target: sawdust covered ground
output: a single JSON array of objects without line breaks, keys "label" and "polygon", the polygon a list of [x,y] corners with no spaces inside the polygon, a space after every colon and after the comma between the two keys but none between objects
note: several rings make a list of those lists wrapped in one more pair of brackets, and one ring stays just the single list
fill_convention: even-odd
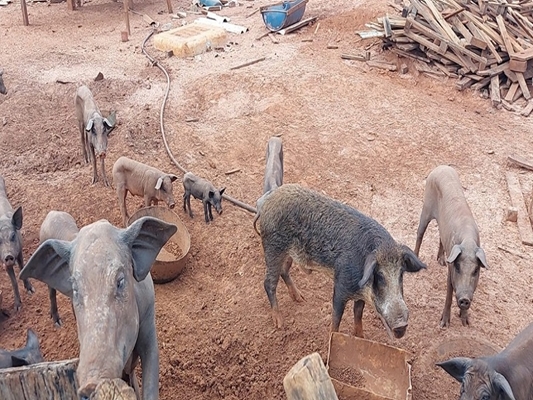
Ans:
[{"label": "sawdust covered ground", "polygon": [[[305,28],[274,43],[268,38],[253,40],[265,31],[258,12],[249,18],[244,17],[266,1],[260,0],[227,11],[235,23],[249,25],[249,33],[231,36],[226,52],[211,52],[192,59],[165,58],[149,44],[147,49],[166,65],[173,79],[165,122],[170,145],[177,158],[190,170],[209,179],[238,199],[253,205],[261,192],[265,145],[271,135],[281,134],[284,142],[286,182],[297,182],[351,204],[380,221],[399,241],[413,247],[426,175],[437,165],[445,162],[457,168],[477,222],[491,269],[483,271],[471,310],[471,328],[462,327],[454,305],[450,329],[442,330],[438,325],[445,297],[446,270],[436,263],[438,236],[435,223],[430,224],[420,255],[430,268],[405,278],[405,298],[410,310],[410,326],[404,339],[391,341],[372,310],[364,314],[366,337],[398,346],[412,352],[413,396],[417,400],[458,398],[459,385],[433,364],[439,359],[438,347],[453,341],[452,354],[476,354],[487,350],[486,343],[499,350],[529,323],[533,310],[531,251],[521,245],[516,225],[502,220],[509,201],[505,179],[507,154],[514,152],[533,158],[530,146],[531,120],[491,108],[489,102],[470,92],[456,93],[451,82],[439,82],[411,73],[405,75],[369,69],[360,63],[340,60],[340,53],[359,51],[372,42],[358,40],[354,32],[378,16],[395,12],[382,0],[370,2],[310,1],[305,16],[319,15],[320,25]],[[29,4],[31,26],[23,28],[18,4],[0,8],[0,58],[9,95],[0,99],[0,151],[0,173],[5,177],[12,205],[24,205],[24,254],[26,260],[37,247],[39,226],[50,209],[70,211],[80,226],[104,218],[118,225],[121,221],[114,191],[99,184],[90,186],[91,168],[82,162],[73,104],[76,86],[88,83],[102,110],[116,109],[119,123],[110,140],[106,164],[109,176],[114,161],[122,154],[176,174],[165,152],[159,129],[159,111],[165,87],[164,77],[140,52],[140,44],[149,32],[140,16],[133,14],[130,42],[121,42],[122,4],[100,0],[87,3],[80,11],[68,12],[65,4]],[[302,357],[316,350],[326,358],[332,294],[332,281],[319,274],[306,275],[295,268],[292,276],[308,301],[303,304],[292,303],[283,284],[277,289],[285,327],[274,331],[263,286],[264,264],[260,242],[252,228],[252,215],[225,202],[224,211],[209,227],[203,222],[200,203],[195,200],[193,221],[176,207],[192,236],[191,258],[183,275],[172,283],[156,286],[161,391],[161,399],[283,399],[283,375]],[[78,356],[75,322],[68,301],[60,295],[59,305],[65,326],[55,329],[48,315],[47,287],[36,281],[36,295],[22,294],[23,309],[0,326],[0,347],[10,348],[22,345],[28,326],[39,334],[45,359],[52,361]],[[138,1],[135,8],[162,23],[170,22],[163,2]],[[12,291],[6,273],[0,273],[5,309],[13,307]],[[353,324],[349,304],[340,331],[350,334]],[[258,57],[267,57],[263,62],[234,71],[229,68]],[[531,193],[531,173],[519,173],[524,192]],[[189,1],[173,1],[174,10],[189,10]],[[519,252],[523,258],[499,251],[499,244]],[[140,207],[143,200],[128,198],[130,210]],[[177,183],[174,191],[179,204],[184,189]],[[101,82],[92,81],[99,71],[105,75]],[[379,44],[371,48],[373,56],[379,56]],[[228,176],[224,172],[238,168],[240,172]],[[198,122],[186,123],[188,117],[198,118]],[[339,49],[327,49],[327,44],[336,44]]]}]

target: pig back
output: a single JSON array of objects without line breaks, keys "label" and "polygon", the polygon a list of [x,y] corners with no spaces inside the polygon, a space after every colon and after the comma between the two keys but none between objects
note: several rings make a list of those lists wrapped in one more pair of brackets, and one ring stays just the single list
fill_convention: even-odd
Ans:
[{"label": "pig back", "polygon": [[395,244],[394,240],[386,230],[376,221],[366,216],[353,208],[308,189],[292,184],[285,184],[274,191],[266,198],[261,210],[260,229],[263,243],[272,246],[278,247],[278,252],[293,251],[310,259],[302,261],[312,261],[322,265],[334,266],[340,258],[357,264],[364,259],[368,253],[387,243]]},{"label": "pig back", "polygon": [[70,214],[65,212],[52,210],[47,215],[41,226],[39,240],[40,238],[40,244],[49,239],[55,239],[69,241],[74,240],[79,231],[78,227],[74,219]]},{"label": "pig back", "polygon": [[443,165],[434,169],[427,178],[425,200],[424,207],[431,207],[433,211],[433,217],[437,220],[440,236],[447,254],[455,244],[461,243],[465,240],[474,240],[479,246],[479,231],[463,191],[459,176],[455,170],[451,167]]}]

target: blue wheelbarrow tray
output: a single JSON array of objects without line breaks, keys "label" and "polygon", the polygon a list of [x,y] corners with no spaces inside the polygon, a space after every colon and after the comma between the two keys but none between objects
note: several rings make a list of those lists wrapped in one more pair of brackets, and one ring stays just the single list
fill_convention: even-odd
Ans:
[{"label": "blue wheelbarrow tray", "polygon": [[261,7],[260,10],[262,14],[263,20],[267,28],[271,31],[275,32],[294,24],[300,21],[303,17],[308,0],[297,0],[293,1],[285,1],[278,3]]}]

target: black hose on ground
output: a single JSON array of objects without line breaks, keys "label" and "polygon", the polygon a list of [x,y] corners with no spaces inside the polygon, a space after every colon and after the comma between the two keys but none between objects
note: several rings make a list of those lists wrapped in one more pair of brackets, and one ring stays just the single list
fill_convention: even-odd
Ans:
[{"label": "black hose on ground", "polygon": [[[145,49],[145,46],[150,37],[156,32],[155,27],[143,42],[141,48],[143,53],[150,61],[152,65],[157,67],[165,74],[167,81],[167,86],[161,108],[160,115],[160,126],[162,137],[167,153],[171,160],[184,175],[187,171],[175,158],[172,153],[167,142],[164,127],[164,112],[170,89],[170,76],[162,65],[155,59],[148,54]],[[253,207],[229,196],[226,193],[221,196],[226,200],[252,213],[257,213],[257,210]]]}]

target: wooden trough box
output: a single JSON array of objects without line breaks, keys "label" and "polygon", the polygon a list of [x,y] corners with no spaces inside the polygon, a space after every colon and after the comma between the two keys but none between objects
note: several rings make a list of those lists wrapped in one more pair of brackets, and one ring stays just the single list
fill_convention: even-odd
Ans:
[{"label": "wooden trough box", "polygon": [[327,363],[329,374],[339,400],[411,400],[411,365],[407,362],[409,355],[406,351],[380,343],[338,333],[331,333]]},{"label": "wooden trough box", "polygon": [[[78,359],[55,362],[46,362],[23,367],[0,369],[0,400],[78,400],[78,386],[76,374]],[[100,381],[95,391],[91,396],[91,400],[137,400],[133,389],[120,379]]]}]

